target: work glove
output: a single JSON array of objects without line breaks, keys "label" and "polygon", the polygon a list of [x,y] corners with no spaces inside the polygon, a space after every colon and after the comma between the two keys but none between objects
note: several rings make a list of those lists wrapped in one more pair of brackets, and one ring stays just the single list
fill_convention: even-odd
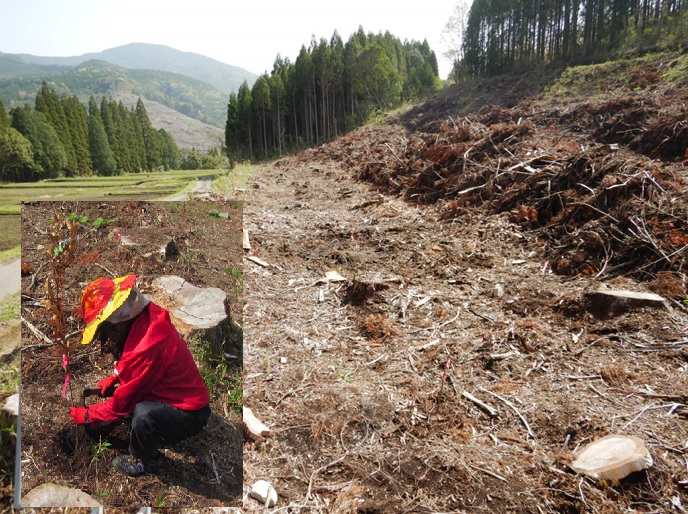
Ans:
[{"label": "work glove", "polygon": [[77,424],[86,424],[90,423],[88,413],[88,408],[84,407],[70,407],[70,414],[73,421]]},{"label": "work glove", "polygon": [[101,396],[106,396],[106,391],[109,389],[114,388],[114,386],[119,380],[118,376],[113,373],[106,378],[98,382],[97,385],[101,390]]}]

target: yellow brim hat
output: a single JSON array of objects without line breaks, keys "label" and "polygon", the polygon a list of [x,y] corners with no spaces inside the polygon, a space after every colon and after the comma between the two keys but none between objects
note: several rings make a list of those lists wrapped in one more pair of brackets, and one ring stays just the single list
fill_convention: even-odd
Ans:
[{"label": "yellow brim hat", "polygon": [[109,318],[116,310],[122,306],[132,292],[136,278],[134,274],[114,279],[100,278],[92,281],[85,289],[81,299],[82,313],[87,325],[82,334],[82,345],[91,343],[101,323]]}]

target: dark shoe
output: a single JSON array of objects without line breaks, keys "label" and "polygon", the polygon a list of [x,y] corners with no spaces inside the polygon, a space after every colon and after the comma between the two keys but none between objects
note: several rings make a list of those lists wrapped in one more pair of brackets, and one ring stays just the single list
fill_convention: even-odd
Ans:
[{"label": "dark shoe", "polygon": [[148,473],[153,473],[157,471],[160,464],[161,456],[158,457],[145,463],[140,459],[138,459],[130,455],[121,455],[113,459],[113,465],[114,469],[130,477],[136,477]]}]

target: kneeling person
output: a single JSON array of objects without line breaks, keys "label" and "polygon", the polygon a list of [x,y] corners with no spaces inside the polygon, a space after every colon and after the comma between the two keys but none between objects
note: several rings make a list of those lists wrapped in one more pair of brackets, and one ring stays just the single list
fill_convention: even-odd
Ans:
[{"label": "kneeling person", "polygon": [[101,278],[95,280],[86,287],[81,298],[81,306],[86,327],[83,332],[82,344],[88,344],[96,339],[100,341],[102,353],[112,353],[116,361],[113,374],[98,383],[102,394],[116,385],[113,397],[89,407],[70,407],[70,414],[76,424],[111,422],[132,414],[129,455],[118,456],[113,461],[113,468],[129,476],[136,476],[157,471],[163,456],[159,450],[162,446],[199,434],[206,425],[210,415],[209,392],[197,368],[190,351],[172,323],[167,310],[149,301],[135,286],[135,274],[115,279]]}]

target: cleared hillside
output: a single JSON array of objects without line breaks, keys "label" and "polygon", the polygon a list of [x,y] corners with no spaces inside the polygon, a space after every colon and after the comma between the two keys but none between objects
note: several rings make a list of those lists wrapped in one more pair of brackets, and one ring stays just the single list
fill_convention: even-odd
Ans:
[{"label": "cleared hillside", "polygon": [[[688,439],[687,269],[688,243],[687,110],[686,56],[666,55],[592,67],[574,68],[556,76],[508,77],[462,84],[429,101],[323,145],[266,165],[250,187],[237,193],[245,201],[244,222],[257,261],[245,261],[244,402],[272,431],[266,440],[244,444],[244,491],[259,479],[271,481],[281,498],[275,508],[329,512],[540,512],[555,513],[680,512],[688,502],[685,450]],[[581,475],[571,468],[578,451],[593,440],[612,434],[634,435],[646,443],[653,465],[616,481]],[[246,496],[244,511],[259,512],[264,507]]]}]

